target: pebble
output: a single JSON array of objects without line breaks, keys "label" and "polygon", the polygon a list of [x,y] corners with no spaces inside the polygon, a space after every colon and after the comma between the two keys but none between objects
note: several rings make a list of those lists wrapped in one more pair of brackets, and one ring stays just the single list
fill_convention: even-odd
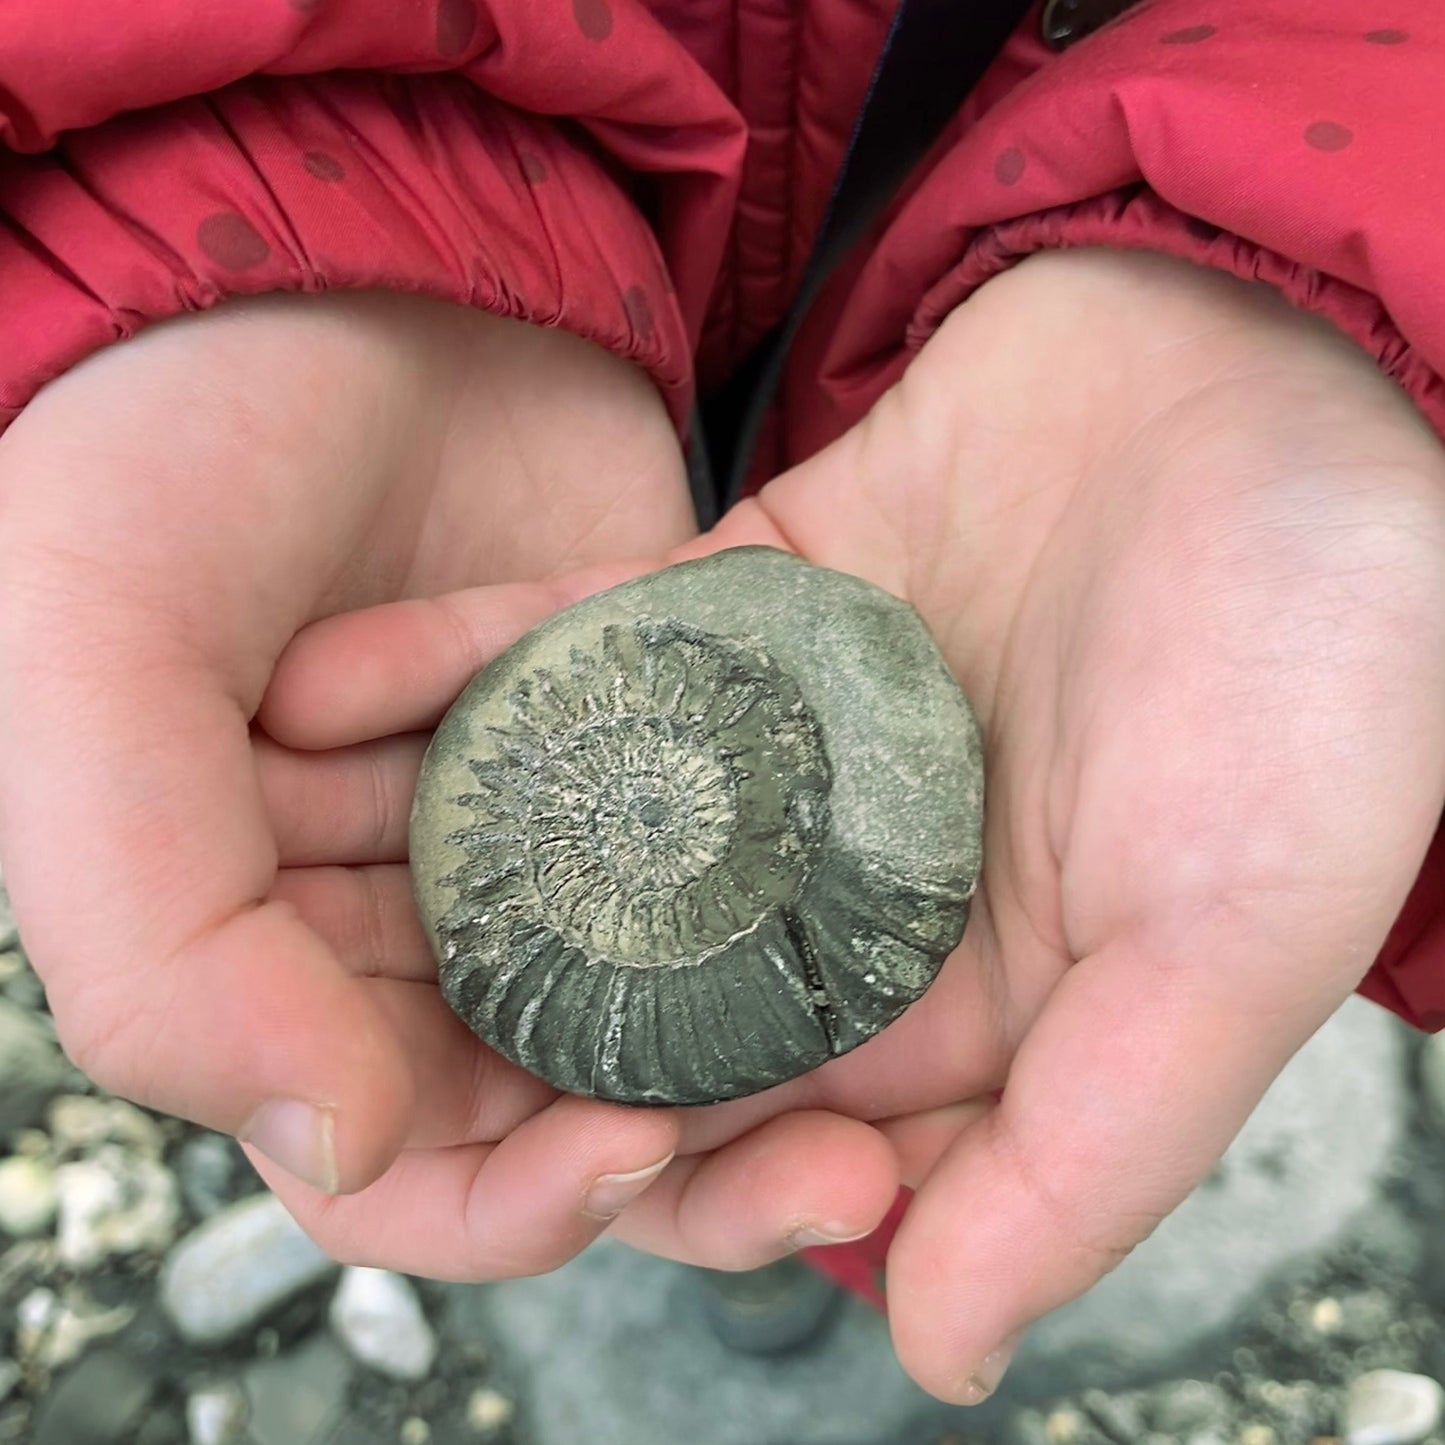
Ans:
[{"label": "pebble", "polygon": [[125,1328],[134,1318],[135,1310],[125,1304],[108,1310],[99,1308],[76,1289],[69,1290],[64,1298],[49,1288],[37,1287],[22,1297],[16,1309],[16,1347],[21,1361],[50,1371],[67,1365],[79,1357],[93,1340],[113,1334]]},{"label": "pebble", "polygon": [[512,1401],[493,1388],[480,1388],[473,1391],[468,1400],[465,1419],[472,1430],[483,1435],[490,1435],[507,1425],[515,1415],[515,1406]]},{"label": "pebble", "polygon": [[161,1271],[160,1296],[164,1309],[185,1339],[195,1344],[211,1345],[226,1341],[261,1323],[272,1310],[308,1288],[325,1280],[337,1267],[300,1229],[273,1194],[262,1193],[236,1203],[197,1227],[172,1250]]},{"label": "pebble", "polygon": [[143,1421],[158,1383],[117,1350],[102,1350],[89,1355],[63,1376],[42,1402],[36,1414],[33,1445],[108,1445],[130,1439]]},{"label": "pebble", "polygon": [[222,1135],[204,1131],[190,1138],[182,1148],[177,1159],[177,1169],[185,1201],[195,1215],[203,1219],[218,1213],[228,1204],[235,1193],[240,1155],[233,1141]]},{"label": "pebble", "polygon": [[328,1336],[317,1335],[286,1355],[254,1363],[245,1371],[245,1388],[249,1406],[249,1436],[255,1445],[315,1445],[338,1438],[338,1419],[344,1409],[351,1368],[344,1354]]},{"label": "pebble", "polygon": [[413,1416],[407,1418],[402,1424],[399,1434],[401,1445],[427,1445],[431,1437],[431,1430],[429,1424],[422,1417]]},{"label": "pebble", "polygon": [[1361,1376],[1350,1385],[1343,1407],[1343,1429],[1346,1445],[1413,1445],[1431,1435],[1440,1423],[1445,1406],[1445,1391],[1438,1382],[1427,1377],[1393,1370],[1376,1370]]},{"label": "pebble", "polygon": [[23,1372],[19,1364],[12,1359],[0,1358],[0,1404],[7,1400],[23,1377]]},{"label": "pebble", "polygon": [[165,1249],[174,1238],[179,1219],[179,1203],[175,1178],[157,1159],[111,1144],[102,1144],[93,1157],[62,1165],[56,1173],[59,1202],[59,1251],[62,1262],[73,1269],[90,1269],[111,1256]]},{"label": "pebble", "polygon": [[248,1413],[245,1395],[239,1386],[232,1382],[220,1382],[193,1391],[186,1401],[186,1421],[190,1445],[233,1445],[240,1440],[245,1428]]},{"label": "pebble", "polygon": [[402,1381],[420,1381],[429,1373],[437,1355],[437,1341],[412,1285],[400,1275],[379,1269],[353,1267],[345,1269],[330,1308],[331,1325],[356,1360],[381,1373]]},{"label": "pebble", "polygon": [[69,1094],[53,1099],[49,1111],[49,1132],[58,1153],[86,1154],[106,1143],[120,1144],[152,1158],[159,1158],[163,1144],[162,1134],[155,1120],[139,1108],[119,1099]]},{"label": "pebble", "polygon": [[42,1121],[47,1103],[71,1082],[72,1072],[52,1037],[35,1016],[7,999],[0,999],[0,1138]]},{"label": "pebble", "polygon": [[1231,1412],[1229,1400],[1223,1391],[1216,1385],[1193,1379],[1185,1379],[1159,1389],[1154,1396],[1150,1412],[1152,1425],[1160,1432],[1169,1435],[1186,1436],[1202,1431],[1222,1429],[1229,1420]]},{"label": "pebble", "polygon": [[1420,1053],[1419,1063],[1421,1088],[1433,1123],[1445,1132],[1445,1030],[1426,1037]]},{"label": "pebble", "polygon": [[54,1168],[47,1159],[37,1157],[15,1156],[0,1161],[0,1229],[14,1238],[26,1238],[44,1233],[56,1215],[58,1195]]}]

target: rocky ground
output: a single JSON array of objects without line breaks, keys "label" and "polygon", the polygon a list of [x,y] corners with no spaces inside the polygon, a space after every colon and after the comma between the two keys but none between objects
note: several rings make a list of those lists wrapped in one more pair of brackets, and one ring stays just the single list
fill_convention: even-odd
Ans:
[{"label": "rocky ground", "polygon": [[[999,1397],[972,1413],[937,1406],[910,1385],[891,1358],[884,1321],[860,1304],[840,1301],[816,1339],[786,1357],[755,1358],[722,1344],[710,1320],[706,1277],[605,1244],[547,1279],[459,1288],[333,1265],[308,1243],[255,1178],[232,1141],[99,1095],[59,1054],[40,985],[25,960],[0,897],[0,1440],[50,1445],[462,1445],[930,1445],[1372,1445],[1445,1444],[1440,1380],[1445,1378],[1445,1045],[1418,1040],[1363,1003],[1345,1010],[1296,1060],[1210,1181],[1098,1291],[1035,1329]],[[783,1272],[772,1286],[782,1303],[803,1286]]]}]

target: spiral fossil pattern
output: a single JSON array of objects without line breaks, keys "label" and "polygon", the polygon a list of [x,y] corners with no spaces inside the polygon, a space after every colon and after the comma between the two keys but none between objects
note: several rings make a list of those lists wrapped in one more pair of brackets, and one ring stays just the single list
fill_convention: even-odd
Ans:
[{"label": "spiral fossil pattern", "polygon": [[[414,811],[413,864],[422,911],[437,950],[442,991],[462,1018],[499,1051],[563,1090],[632,1102],[704,1103],[744,1094],[784,1080],[862,1042],[920,995],[963,930],[976,866],[902,867],[839,827],[833,800],[840,781],[815,688],[754,632],[730,636],[695,619],[608,604],[610,596],[647,596],[630,584],[570,609],[525,638],[475,680],[433,740]],[[914,681],[885,693],[910,706]]]}]

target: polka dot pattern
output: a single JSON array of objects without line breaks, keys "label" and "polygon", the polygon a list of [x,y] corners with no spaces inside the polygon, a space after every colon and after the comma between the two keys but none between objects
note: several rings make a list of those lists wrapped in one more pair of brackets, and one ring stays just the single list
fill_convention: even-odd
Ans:
[{"label": "polka dot pattern", "polygon": [[303,166],[309,174],[317,179],[331,183],[339,182],[345,178],[345,169],[341,162],[328,153],[314,150],[306,153],[303,157]]},{"label": "polka dot pattern", "polygon": [[203,220],[197,228],[196,241],[202,252],[223,269],[233,272],[244,272],[262,265],[271,254],[271,247],[250,222],[236,212],[216,212]]},{"label": "polka dot pattern", "polygon": [[1014,186],[1022,178],[1027,164],[1025,154],[1019,148],[1010,148],[1001,152],[997,157],[994,164],[994,175],[999,184],[1006,186]]},{"label": "polka dot pattern", "polygon": [[1206,24],[1200,24],[1171,31],[1160,37],[1160,43],[1167,45],[1189,45],[1201,43],[1214,37],[1217,33],[1216,27]]},{"label": "polka dot pattern", "polygon": [[600,42],[609,38],[613,29],[613,16],[608,0],[572,0],[573,13],[578,28],[587,39]]},{"label": "polka dot pattern", "polygon": [[1308,125],[1304,131],[1304,139],[1306,144],[1313,149],[1323,152],[1336,152],[1344,150],[1352,144],[1354,137],[1353,132],[1343,124],[1332,120],[1318,120]]},{"label": "polka dot pattern", "polygon": [[447,58],[454,58],[464,53],[473,39],[478,27],[478,17],[473,0],[438,0],[436,15],[436,42],[438,53]]}]

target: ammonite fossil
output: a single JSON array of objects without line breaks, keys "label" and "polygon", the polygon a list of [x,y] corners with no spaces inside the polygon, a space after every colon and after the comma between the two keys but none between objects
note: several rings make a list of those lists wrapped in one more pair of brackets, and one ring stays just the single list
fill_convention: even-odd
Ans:
[{"label": "ammonite fossil", "polygon": [[636,1103],[704,1104],[753,1092],[795,1076],[865,1041],[922,994],[962,934],[980,861],[982,770],[978,732],[968,706],[916,612],[876,587],[767,548],[739,548],[653,574],[586,599],[533,629],[475,677],[441,723],[425,758],[412,815],[412,873],[419,907],[437,955],[442,991],[458,1014],[495,1049],[565,1091]]}]

